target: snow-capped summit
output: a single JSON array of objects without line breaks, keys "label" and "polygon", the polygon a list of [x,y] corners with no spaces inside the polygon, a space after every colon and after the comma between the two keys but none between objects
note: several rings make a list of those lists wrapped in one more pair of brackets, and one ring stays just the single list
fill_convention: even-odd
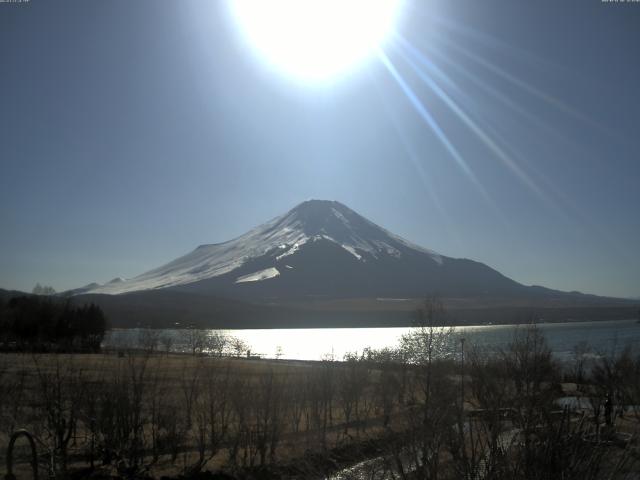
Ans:
[{"label": "snow-capped summit", "polygon": [[[224,243],[200,245],[192,252],[164,265],[129,280],[113,281],[89,291],[91,293],[118,294],[137,291],[169,288],[210,293],[247,293],[278,296],[295,295],[358,295],[423,294],[427,289],[462,290],[487,288],[477,284],[479,280],[491,278],[494,284],[496,280],[504,287],[511,287],[517,284],[484,265],[471,261],[448,258],[430,250],[413,244],[373,223],[339,202],[309,199],[283,215],[275,218],[237,238]],[[464,275],[471,277],[473,286]]]},{"label": "snow-capped summit", "polygon": [[[413,244],[391,233],[366,219],[344,205],[336,201],[310,200],[299,205],[286,214],[274,227],[275,231],[284,229],[299,230],[304,233],[303,242],[321,238],[334,242],[339,245],[359,260],[365,261],[368,256],[376,258],[381,255],[401,256],[401,249],[408,248],[419,250],[431,256],[438,263],[442,263],[441,255]],[[291,252],[290,246],[288,251],[284,254]]]}]

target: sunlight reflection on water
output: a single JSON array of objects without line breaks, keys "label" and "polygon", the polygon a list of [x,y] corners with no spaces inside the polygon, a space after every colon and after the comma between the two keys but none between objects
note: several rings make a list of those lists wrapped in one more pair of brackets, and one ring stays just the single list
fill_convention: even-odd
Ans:
[{"label": "sunlight reflection on water", "polygon": [[[269,358],[279,357],[286,359],[311,360],[331,359],[342,360],[346,353],[360,353],[366,348],[378,349],[397,346],[402,335],[411,332],[410,328],[395,328],[258,329],[210,331],[224,333],[244,341],[249,347],[253,355]],[[573,347],[583,341],[589,342],[595,353],[603,354],[619,351],[628,345],[636,348],[640,347],[640,323],[634,320],[623,320],[619,321],[559,323],[539,324],[538,326],[544,334],[553,353],[560,359],[566,359],[571,356]],[[464,337],[468,345],[476,345],[491,350],[495,350],[505,347],[513,338],[514,333],[518,326],[510,325],[487,325],[454,327],[454,337],[451,348],[455,350],[459,338]],[[116,329],[107,333],[103,346],[112,348],[135,347],[142,330],[138,329]],[[162,330],[161,335],[173,336],[172,351],[188,351],[188,347],[184,342],[181,330]]]}]

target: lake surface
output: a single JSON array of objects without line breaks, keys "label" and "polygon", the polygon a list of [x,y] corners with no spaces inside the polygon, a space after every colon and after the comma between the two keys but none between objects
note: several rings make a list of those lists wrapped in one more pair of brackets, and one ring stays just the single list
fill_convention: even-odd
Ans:
[{"label": "lake surface", "polygon": [[[211,336],[220,333],[242,340],[250,349],[252,354],[267,358],[297,359],[302,360],[342,359],[346,353],[361,352],[366,348],[378,349],[397,346],[402,335],[411,332],[411,328],[316,328],[308,329],[207,330],[202,332]],[[626,347],[640,348],[640,324],[634,320],[537,324],[538,328],[544,334],[553,353],[559,360],[570,360],[573,356],[573,348],[582,341],[587,342],[596,354],[610,354]],[[516,330],[523,327],[514,325],[453,326],[454,335],[465,338],[467,345],[473,344],[492,350],[497,350],[506,346],[513,340]],[[137,348],[149,335],[149,331],[142,329],[113,329],[106,335],[103,345],[108,348]],[[184,330],[168,330],[153,332],[156,337],[171,337],[171,351],[189,352],[189,343]],[[159,348],[163,348],[161,340]]]}]

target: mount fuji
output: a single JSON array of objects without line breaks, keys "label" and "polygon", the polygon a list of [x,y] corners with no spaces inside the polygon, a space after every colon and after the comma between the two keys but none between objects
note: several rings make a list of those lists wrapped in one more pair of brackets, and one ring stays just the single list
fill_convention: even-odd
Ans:
[{"label": "mount fuji", "polygon": [[64,293],[78,302],[94,302],[102,307],[114,326],[154,326],[197,325],[214,328],[246,328],[354,326],[405,326],[411,324],[412,314],[425,296],[437,295],[443,299],[454,323],[511,323],[531,320],[532,315],[550,321],[584,319],[631,318],[634,314],[630,302],[572,292],[562,292],[537,286],[524,286],[482,263],[467,259],[452,258],[412,243],[371,222],[339,202],[312,199],[233,240],[218,244],[201,245],[191,252],[166,264],[131,279],[116,278],[103,285],[92,284]]},{"label": "mount fuji", "polygon": [[168,290],[227,295],[244,298],[357,297],[417,297],[432,292],[447,296],[496,295],[523,293],[530,289],[506,277],[484,264],[470,260],[450,258],[412,243],[378,226],[339,202],[319,200],[311,200],[302,203],[285,214],[266,223],[233,240],[219,244],[201,245],[190,253],[129,280],[118,279],[83,291],[83,293],[112,295],[153,290]]}]

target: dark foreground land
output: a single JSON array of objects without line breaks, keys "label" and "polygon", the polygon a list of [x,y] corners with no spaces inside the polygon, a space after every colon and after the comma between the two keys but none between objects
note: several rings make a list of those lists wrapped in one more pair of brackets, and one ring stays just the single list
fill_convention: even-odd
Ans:
[{"label": "dark foreground land", "polygon": [[[640,355],[628,350],[613,358],[589,356],[587,348],[577,349],[573,364],[556,366],[541,334],[534,328],[522,328],[505,351],[490,356],[465,344],[464,356],[444,360],[440,355],[443,345],[452,339],[440,330],[423,327],[405,338],[397,350],[374,351],[339,362],[294,362],[255,360],[216,356],[162,354],[154,350],[103,354],[0,354],[0,457],[5,458],[10,433],[23,427],[35,437],[41,478],[52,475],[58,478],[356,478],[447,479],[470,478],[501,479],[622,479],[639,470],[640,448],[636,435],[640,425]],[[30,479],[30,453],[24,437],[13,450],[15,473]]]}]

